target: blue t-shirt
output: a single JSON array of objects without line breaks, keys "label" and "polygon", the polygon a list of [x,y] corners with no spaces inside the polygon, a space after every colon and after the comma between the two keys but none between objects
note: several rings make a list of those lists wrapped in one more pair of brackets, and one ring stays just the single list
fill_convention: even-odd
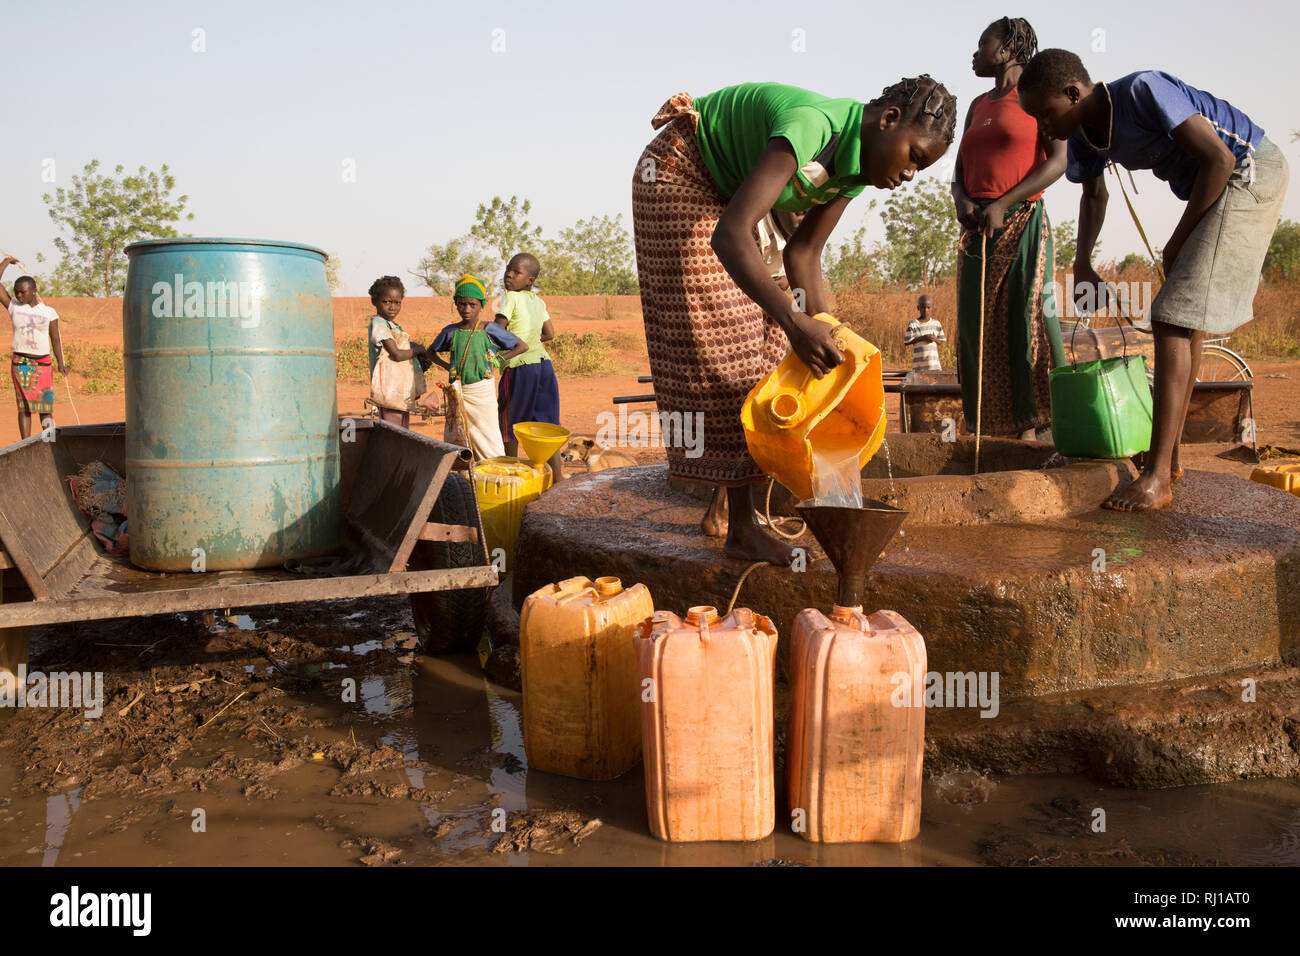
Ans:
[{"label": "blue t-shirt", "polygon": [[[485,324],[480,322],[477,329],[454,323],[443,328],[428,350],[432,352],[452,352],[450,378],[453,382],[463,374],[465,385],[471,385],[491,376],[491,361],[498,352],[506,352],[520,344],[521,339],[493,320]],[[457,330],[473,333],[461,338],[459,347],[469,354],[459,355],[453,347]]]},{"label": "blue t-shirt", "polygon": [[[494,321],[479,324],[478,331],[486,332],[500,351],[509,351],[519,344],[521,340],[507,329]],[[453,323],[444,327],[439,333],[428,351],[437,352],[449,351],[454,333],[463,328],[460,323]]]},{"label": "blue t-shirt", "polygon": [[1140,71],[1106,84],[1113,106],[1111,149],[1099,152],[1087,143],[1081,126],[1068,141],[1067,179],[1082,183],[1103,174],[1107,158],[1130,170],[1151,169],[1156,177],[1169,183],[1174,195],[1183,200],[1189,199],[1199,164],[1173,141],[1170,132],[1192,116],[1200,115],[1209,122],[1239,163],[1249,155],[1264,138],[1264,131],[1234,106],[1161,71]]}]

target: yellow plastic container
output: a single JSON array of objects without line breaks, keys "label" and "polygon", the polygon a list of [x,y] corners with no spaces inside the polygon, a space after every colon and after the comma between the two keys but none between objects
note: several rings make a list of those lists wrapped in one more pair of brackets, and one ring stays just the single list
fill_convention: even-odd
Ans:
[{"label": "yellow plastic container", "polygon": [[1252,470],[1251,480],[1278,488],[1300,497],[1300,464],[1278,464],[1263,466]]},{"label": "yellow plastic container", "polygon": [[620,776],[640,761],[641,739],[636,653],[632,639],[639,625],[655,613],[650,593],[642,583],[625,589],[617,577],[576,577],[540,588],[524,601],[520,622],[520,645],[523,698],[523,732],[529,767],[589,780],[605,780]]},{"label": "yellow plastic container", "polygon": [[528,503],[535,499],[552,484],[552,476],[548,466],[535,467],[520,458],[502,457],[482,460],[474,467],[474,486],[484,531],[488,560],[493,562],[496,549],[503,549],[507,562],[507,570],[512,566],[515,545],[524,511]]},{"label": "yellow plastic container", "polygon": [[642,624],[635,638],[649,825],[654,837],[671,842],[752,841],[767,838],[775,826],[773,685],[777,632],[771,620],[742,607],[722,617],[713,606],[691,607],[685,619],[661,610]]},{"label": "yellow plastic container", "polygon": [[806,840],[817,842],[903,842],[919,833],[924,742],[925,709],[920,698],[927,666],[925,643],[919,633],[898,613],[886,610],[867,615],[860,608],[835,607],[829,618],[814,608],[797,614],[792,628],[790,698],[785,765],[792,828]]},{"label": "yellow plastic container", "polygon": [[[834,333],[836,343],[846,360],[819,380],[793,350],[752,390],[740,413],[749,451],[762,470],[785,486],[800,500],[816,497],[813,479],[815,454],[820,461],[837,462],[856,455],[859,469],[867,463],[883,443],[886,425],[885,399],[880,352],[846,326],[839,324]],[[837,326],[837,320],[822,312],[815,319]]]}]

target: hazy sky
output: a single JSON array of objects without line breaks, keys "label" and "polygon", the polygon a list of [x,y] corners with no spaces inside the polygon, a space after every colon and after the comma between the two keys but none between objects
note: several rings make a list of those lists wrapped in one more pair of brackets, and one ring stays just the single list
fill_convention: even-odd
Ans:
[{"label": "hazy sky", "polygon": [[[106,166],[169,165],[196,218],[182,228],[198,236],[260,237],[310,242],[341,256],[344,294],[360,295],[380,273],[407,275],[426,247],[467,231],[477,203],[498,194],[532,199],[534,219],[550,235],[586,216],[622,213],[630,231],[630,181],[656,107],[679,89],[698,94],[741,81],[777,80],[867,101],[900,76],[929,71],[958,95],[960,113],[989,84],[970,73],[970,58],[982,28],[1002,14],[1028,16],[1043,46],[1064,46],[1080,54],[1095,77],[1108,80],[1141,68],[1162,68],[1245,109],[1300,170],[1299,107],[1293,101],[1300,16],[1296,3],[1235,2],[1043,4],[1028,9],[964,3],[791,3],[700,0],[647,3],[249,3],[127,2],[8,4],[2,24],[8,53],[1,67],[9,132],[0,161],[6,198],[0,244],[32,266],[36,251],[52,258],[55,230],[41,197],[96,157]],[[1137,205],[1154,243],[1162,246],[1183,206],[1149,174],[1137,174]],[[1115,188],[1101,244],[1106,258],[1140,248],[1121,199]],[[886,195],[871,188],[848,209],[835,238],[844,238],[866,217],[873,239],[882,238],[878,215],[866,216],[867,199]],[[1077,217],[1078,186],[1061,182],[1047,192],[1053,220]],[[1291,190],[1283,216],[1300,219],[1300,189]]]}]

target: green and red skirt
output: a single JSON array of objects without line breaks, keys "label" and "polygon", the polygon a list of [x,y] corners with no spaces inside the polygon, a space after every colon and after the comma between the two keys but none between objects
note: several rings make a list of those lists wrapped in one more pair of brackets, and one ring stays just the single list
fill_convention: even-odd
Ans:
[{"label": "green and red skirt", "polygon": [[52,356],[48,355],[38,357],[14,353],[11,362],[11,376],[14,386],[17,405],[20,411],[37,414],[52,413],[54,401]]}]

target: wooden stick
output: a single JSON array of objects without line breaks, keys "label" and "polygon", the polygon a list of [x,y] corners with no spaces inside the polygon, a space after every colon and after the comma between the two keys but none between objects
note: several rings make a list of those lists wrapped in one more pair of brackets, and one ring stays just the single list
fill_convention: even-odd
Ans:
[{"label": "wooden stick", "polygon": [[135,699],[118,711],[118,717],[124,717],[145,695],[145,691],[141,690]]},{"label": "wooden stick", "polygon": [[224,706],[198,729],[203,729],[211,723],[239,699],[243,697],[248,691],[242,691]]}]

